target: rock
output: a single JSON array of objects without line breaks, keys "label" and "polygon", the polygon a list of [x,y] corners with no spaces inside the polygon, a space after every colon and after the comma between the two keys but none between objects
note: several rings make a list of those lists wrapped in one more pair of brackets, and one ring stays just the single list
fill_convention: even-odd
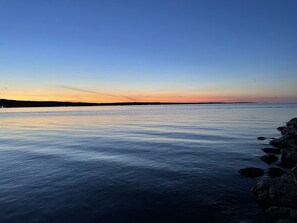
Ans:
[{"label": "rock", "polygon": [[249,167],[248,168],[244,168],[239,170],[239,173],[242,175],[253,178],[256,177],[258,177],[263,176],[264,172],[265,171],[259,168]]},{"label": "rock", "polygon": [[283,135],[285,135],[287,132],[287,128],[286,128],[282,130],[281,133]]},{"label": "rock", "polygon": [[271,144],[281,148],[290,147],[296,147],[297,145],[297,118],[293,118],[288,122],[286,126],[279,127],[278,130],[281,131],[282,137],[274,140],[270,141]]},{"label": "rock", "polygon": [[265,140],[267,138],[263,137],[257,137],[258,140]]},{"label": "rock", "polygon": [[282,147],[296,147],[297,143],[297,134],[291,134],[293,135],[286,134],[284,137],[284,139]]},{"label": "rock", "polygon": [[276,222],[277,223],[297,223],[296,221],[287,219],[281,219]]},{"label": "rock", "polygon": [[291,126],[294,126],[297,130],[297,118],[295,117],[296,118],[292,118],[288,123],[287,121],[287,126],[293,125]]},{"label": "rock", "polygon": [[285,126],[281,126],[283,127],[279,127],[276,129],[280,131],[282,135],[285,135],[287,132],[287,127]]},{"label": "rock", "polygon": [[276,164],[278,166],[284,168],[290,168],[290,169],[294,167],[294,163],[290,162],[281,161],[280,163]]},{"label": "rock", "polygon": [[267,153],[278,154],[282,153],[281,152],[281,149],[279,148],[264,148],[261,150]]},{"label": "rock", "polygon": [[286,219],[290,217],[290,208],[285,207],[273,206],[269,208],[266,211],[266,212],[271,218],[276,219]]},{"label": "rock", "polygon": [[293,209],[291,209],[290,212],[290,218],[292,219],[296,219],[297,221],[297,210]]},{"label": "rock", "polygon": [[269,164],[270,164],[277,161],[278,159],[279,158],[275,155],[271,154],[267,154],[262,156],[261,155],[260,159],[265,162]]},{"label": "rock", "polygon": [[[280,168],[274,167],[270,167],[268,173],[268,174],[274,178],[266,178],[259,181],[251,190],[256,196],[260,203],[267,207],[268,207],[267,212],[274,220],[278,220],[277,223],[297,223],[297,118],[293,118],[284,126],[277,128],[281,133],[283,135],[279,138],[271,140],[270,144],[278,148],[263,148],[262,150],[268,154],[267,154],[259,158],[265,162],[270,163],[277,161],[277,156],[273,154],[281,154],[281,162],[276,165],[286,168],[293,168],[287,172]],[[258,139],[263,140],[264,137],[258,137]]]},{"label": "rock", "polygon": [[295,127],[291,125],[287,127],[285,134],[292,135],[296,135],[297,131]]},{"label": "rock", "polygon": [[294,167],[291,172],[285,174],[277,178],[273,178],[263,179],[256,184],[252,189],[252,192],[256,195],[258,199],[263,205],[268,206],[283,206],[292,208],[297,210],[297,171]]},{"label": "rock", "polygon": [[281,132],[283,130],[287,128],[286,126],[281,126],[276,129]]},{"label": "rock", "polygon": [[285,137],[281,137],[270,141],[270,144],[275,146],[279,148],[283,148],[284,138]]},{"label": "rock", "polygon": [[271,201],[270,202],[269,194],[269,190],[271,186],[272,182],[272,179],[263,179],[259,181],[258,181],[256,185],[250,189],[255,194],[259,201],[259,202],[265,206],[271,206],[273,205]]},{"label": "rock", "polygon": [[266,210],[266,212],[271,218],[276,219],[286,219],[290,220],[294,222],[295,221],[296,223],[297,217],[297,210],[290,208],[286,207],[272,206]]},{"label": "rock", "polygon": [[297,185],[297,167],[296,165],[293,169],[292,167],[292,177],[296,185]]},{"label": "rock", "polygon": [[267,168],[269,169],[268,174],[271,176],[277,177],[281,176],[286,173],[285,171],[280,168],[274,167],[269,167],[271,168]]},{"label": "rock", "polygon": [[287,148],[282,150],[282,155],[281,160],[284,162],[290,163],[294,166],[297,162],[297,150],[296,150],[293,148]]}]

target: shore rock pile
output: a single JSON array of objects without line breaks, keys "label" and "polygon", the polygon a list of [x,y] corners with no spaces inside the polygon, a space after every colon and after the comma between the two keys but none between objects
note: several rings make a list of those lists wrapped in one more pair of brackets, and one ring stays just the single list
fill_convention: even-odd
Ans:
[{"label": "shore rock pile", "polygon": [[[277,153],[281,155],[280,162],[276,165],[282,168],[274,167],[270,167],[268,173],[271,177],[260,180],[251,190],[256,196],[259,201],[267,210],[267,214],[278,223],[297,223],[297,118],[293,118],[284,126],[278,128],[282,135],[280,138],[271,140],[270,144],[276,148],[266,148],[261,150],[269,154],[260,157],[261,160],[269,164],[278,161]],[[243,175],[242,171],[250,168],[240,169],[239,173]],[[250,177],[256,177],[254,175]]]}]

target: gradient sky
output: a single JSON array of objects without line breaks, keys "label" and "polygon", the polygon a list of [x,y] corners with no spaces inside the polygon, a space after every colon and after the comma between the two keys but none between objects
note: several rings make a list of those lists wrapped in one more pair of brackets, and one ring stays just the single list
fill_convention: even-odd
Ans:
[{"label": "gradient sky", "polygon": [[244,101],[297,102],[297,0],[207,0],[203,1],[149,0],[105,0],[0,0],[0,98],[40,100],[56,100],[102,102],[129,101],[182,101],[186,102],[215,101]]}]

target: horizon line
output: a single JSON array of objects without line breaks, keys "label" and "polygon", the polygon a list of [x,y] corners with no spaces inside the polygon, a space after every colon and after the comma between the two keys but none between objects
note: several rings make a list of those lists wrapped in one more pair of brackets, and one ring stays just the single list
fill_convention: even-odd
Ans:
[{"label": "horizon line", "polygon": [[62,107],[73,106],[106,106],[127,105],[167,105],[188,104],[229,104],[250,103],[260,103],[258,102],[243,101],[227,102],[220,101],[214,102],[153,102],[155,101],[149,102],[141,102],[143,101],[135,102],[97,102],[90,102],[68,101],[46,101],[18,100],[0,98],[0,107],[4,108],[25,107],[59,107],[64,106]]}]

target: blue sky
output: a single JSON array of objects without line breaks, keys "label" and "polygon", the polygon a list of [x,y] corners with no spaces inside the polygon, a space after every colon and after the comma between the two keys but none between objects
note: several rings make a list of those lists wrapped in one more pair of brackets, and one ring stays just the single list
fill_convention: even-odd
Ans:
[{"label": "blue sky", "polygon": [[110,101],[123,101],[130,97],[138,101],[235,101],[240,100],[263,101],[297,101],[297,1],[252,0],[158,1],[134,1],[46,0],[42,1],[0,0],[0,98],[46,100],[76,100],[105,102]]}]

